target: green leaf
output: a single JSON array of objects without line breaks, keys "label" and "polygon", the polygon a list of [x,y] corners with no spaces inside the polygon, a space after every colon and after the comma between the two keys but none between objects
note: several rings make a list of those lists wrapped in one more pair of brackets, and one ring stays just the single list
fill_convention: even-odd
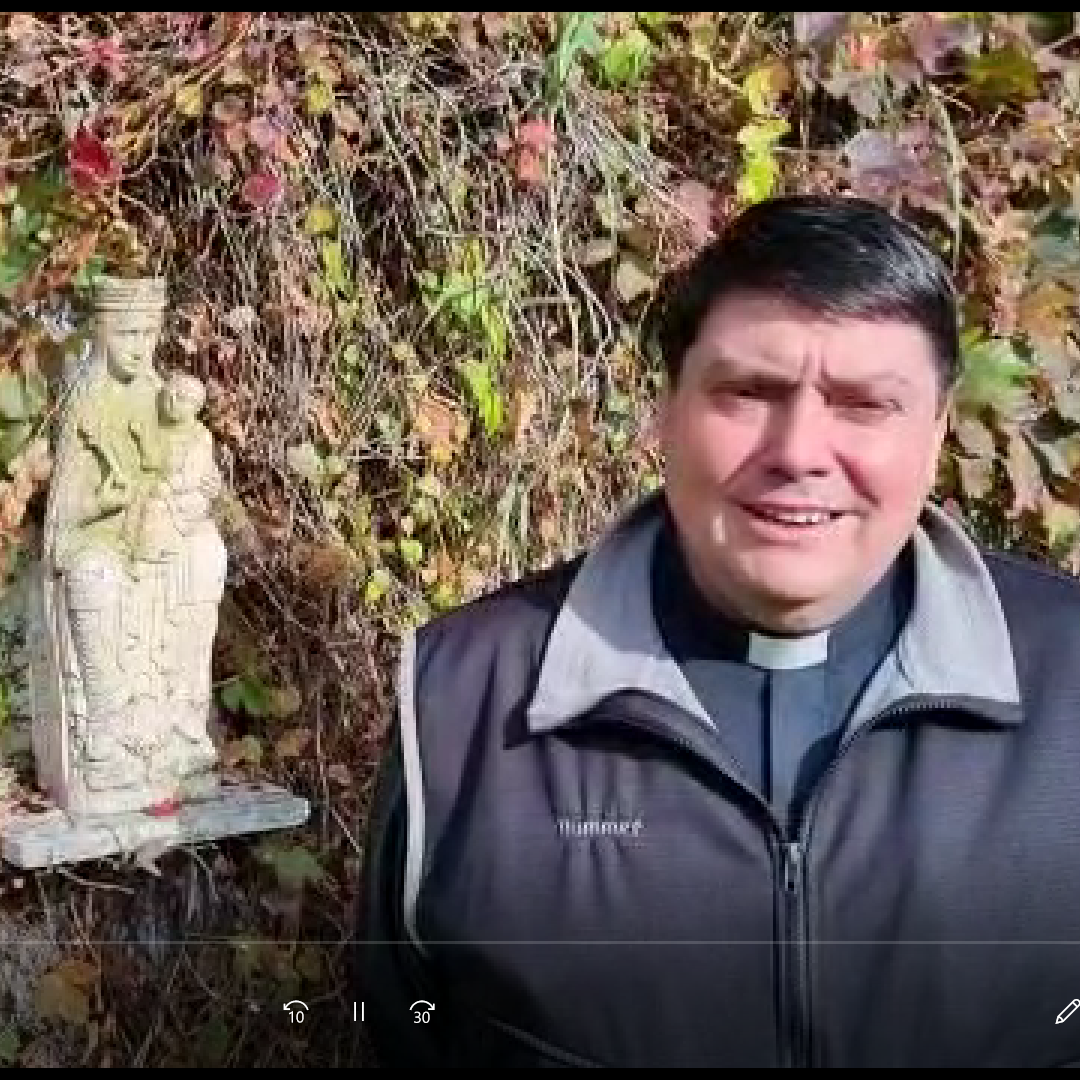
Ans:
[{"label": "green leaf", "polygon": [[10,422],[22,421],[30,418],[29,404],[23,381],[17,373],[9,370],[0,371],[0,419]]},{"label": "green leaf", "polygon": [[90,294],[96,289],[99,277],[105,272],[105,260],[103,256],[93,255],[79,267],[73,280],[73,287],[78,294],[85,296]]},{"label": "green leaf", "polygon": [[390,575],[386,569],[380,566],[376,568],[370,576],[365,586],[364,596],[365,604],[371,608],[377,607],[379,603],[386,595],[392,582]]},{"label": "green leaf", "polygon": [[343,296],[348,296],[351,290],[347,273],[344,263],[342,249],[340,241],[323,239],[321,249],[321,254],[326,284]]},{"label": "green leaf", "polygon": [[779,169],[776,159],[769,153],[750,156],[745,162],[742,173],[737,183],[737,195],[743,203],[754,204],[768,199],[773,193],[779,174]]},{"label": "green leaf", "polygon": [[557,100],[561,94],[580,53],[595,55],[602,45],[596,29],[599,12],[565,12],[560,14],[558,38],[554,54],[549,58],[547,68],[546,89],[550,100]]},{"label": "green leaf", "polygon": [[54,162],[51,162],[20,185],[18,201],[26,207],[40,210],[51,206],[63,190],[66,184],[65,170]]},{"label": "green leaf", "polygon": [[256,856],[259,861],[273,869],[279,883],[284,888],[291,891],[299,891],[308,883],[316,884],[324,879],[325,873],[315,855],[306,847],[300,844],[284,845],[277,841],[266,840],[256,850]]},{"label": "green leaf", "polygon": [[612,87],[618,87],[636,84],[643,79],[651,62],[652,44],[640,29],[634,28],[631,32],[608,45],[600,54],[598,60],[599,68],[605,82]]},{"label": "green leaf", "polygon": [[47,378],[39,371],[33,371],[25,374],[23,380],[23,387],[26,406],[28,416],[35,417],[39,416],[47,403],[48,389]]},{"label": "green leaf", "polygon": [[235,677],[222,685],[219,691],[219,698],[223,707],[230,712],[238,713],[242,710],[243,693],[239,677]]},{"label": "green leaf", "polygon": [[1015,412],[1027,397],[1027,386],[1032,370],[1031,365],[1018,354],[1009,340],[1000,338],[982,338],[977,331],[967,331],[962,338],[962,358],[963,372],[955,396],[956,407],[961,411],[976,412],[986,406],[992,407],[999,415],[1008,416]]},{"label": "green leaf", "polygon": [[272,714],[274,707],[274,693],[256,674],[247,673],[233,678],[222,685],[219,691],[219,698],[223,707],[234,713],[246,712],[250,716],[257,718]]},{"label": "green leaf", "polygon": [[496,435],[502,429],[504,412],[502,399],[494,385],[491,370],[487,363],[480,361],[471,361],[463,367],[463,375],[488,437]]},{"label": "green leaf", "polygon": [[423,558],[423,545],[413,537],[401,537],[398,544],[400,553],[405,562],[410,566],[414,568],[420,564]]},{"label": "green leaf", "polygon": [[13,1020],[0,1031],[0,1065],[9,1066],[14,1065],[20,1049],[20,1040],[18,1028]]},{"label": "green leaf", "polygon": [[662,31],[672,19],[672,13],[662,12],[638,12],[636,15],[638,23],[647,30],[658,32]]},{"label": "green leaf", "polygon": [[6,468],[9,464],[26,445],[34,432],[34,424],[29,421],[10,423],[0,423],[0,464]]},{"label": "green leaf", "polygon": [[756,156],[770,153],[775,144],[789,132],[790,126],[785,117],[769,117],[744,126],[737,134],[737,141],[746,148],[748,156]]},{"label": "green leaf", "polygon": [[26,244],[20,244],[5,249],[0,256],[0,290],[10,290],[24,281],[39,258]]},{"label": "green leaf", "polygon": [[262,717],[272,714],[274,710],[274,695],[272,689],[255,674],[246,674],[241,680],[243,709],[252,717]]},{"label": "green leaf", "polygon": [[1015,99],[1026,100],[1035,98],[1039,91],[1038,69],[1032,56],[1014,43],[967,60],[966,71],[970,92],[985,105],[999,105]]},{"label": "green leaf", "polygon": [[497,365],[505,358],[507,348],[508,332],[505,319],[500,309],[490,302],[484,304],[479,310],[479,319],[485,338],[485,343],[488,353]]}]

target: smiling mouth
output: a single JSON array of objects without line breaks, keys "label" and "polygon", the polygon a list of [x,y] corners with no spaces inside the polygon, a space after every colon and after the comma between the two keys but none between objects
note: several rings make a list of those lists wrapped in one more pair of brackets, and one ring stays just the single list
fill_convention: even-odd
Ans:
[{"label": "smiling mouth", "polygon": [[782,507],[766,505],[743,504],[742,508],[751,519],[794,531],[807,531],[827,525],[843,516],[842,512],[818,507],[810,508]]}]

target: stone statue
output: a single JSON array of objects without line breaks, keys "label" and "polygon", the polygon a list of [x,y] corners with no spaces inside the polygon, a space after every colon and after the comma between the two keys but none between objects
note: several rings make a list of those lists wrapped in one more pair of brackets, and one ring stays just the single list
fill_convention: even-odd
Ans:
[{"label": "stone statue", "polygon": [[206,397],[200,380],[179,373],[162,378],[152,366],[165,306],[164,280],[105,279],[96,295],[94,336],[88,357],[67,374],[54,436],[54,459],[30,625],[32,733],[38,784],[56,805],[52,810],[0,820],[0,854],[20,867],[31,868],[131,851],[298,825],[308,819],[308,801],[274,785],[220,777],[207,727],[211,708],[211,653],[226,574],[226,550],[211,511],[222,486],[210,433],[197,419]]},{"label": "stone statue", "polygon": [[196,418],[205,398],[200,381],[178,373],[163,381],[151,363],[160,334],[165,298],[162,280],[105,280],[97,296],[95,334],[88,362],[70,387],[59,424],[55,470],[49,496],[43,540],[41,649],[34,673],[34,738],[40,783],[61,806],[75,811],[104,812],[145,807],[197,790],[216,760],[206,728],[210,712],[210,656],[225,579],[226,553],[210,512],[221,485],[209,432]]}]

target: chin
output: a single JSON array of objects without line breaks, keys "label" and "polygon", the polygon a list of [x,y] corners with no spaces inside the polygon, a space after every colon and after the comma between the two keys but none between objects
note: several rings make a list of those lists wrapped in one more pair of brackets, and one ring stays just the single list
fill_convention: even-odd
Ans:
[{"label": "chin", "polygon": [[833,618],[838,584],[796,574],[788,575],[779,574],[761,575],[746,575],[743,580],[748,594],[757,598],[760,610],[774,613],[779,629],[799,632],[819,629]]}]

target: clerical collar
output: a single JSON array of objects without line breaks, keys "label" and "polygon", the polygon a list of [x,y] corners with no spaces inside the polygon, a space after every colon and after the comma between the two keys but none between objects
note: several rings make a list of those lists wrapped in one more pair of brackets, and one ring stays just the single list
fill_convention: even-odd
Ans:
[{"label": "clerical collar", "polygon": [[652,585],[653,605],[661,635],[678,663],[693,658],[745,663],[768,670],[793,670],[863,655],[876,659],[887,653],[908,615],[914,591],[914,565],[909,546],[851,613],[831,628],[804,637],[772,637],[753,631],[721,613],[704,597],[691,576],[677,538],[675,525],[665,504],[653,562]]}]

